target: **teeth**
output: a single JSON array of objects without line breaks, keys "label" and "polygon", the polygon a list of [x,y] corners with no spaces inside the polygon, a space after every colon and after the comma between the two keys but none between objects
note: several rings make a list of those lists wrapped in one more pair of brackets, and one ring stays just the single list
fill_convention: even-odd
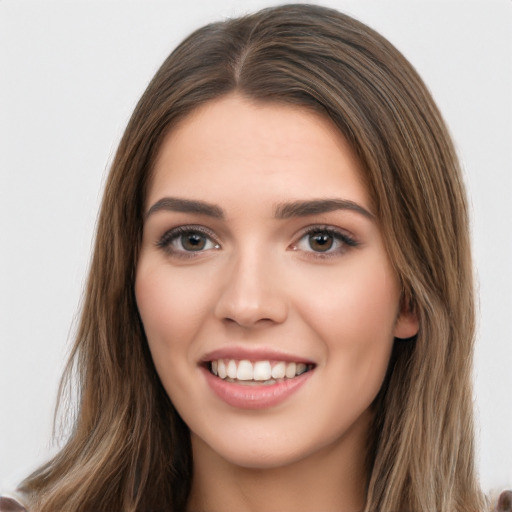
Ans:
[{"label": "teeth", "polygon": [[252,362],[248,360],[228,360],[220,359],[211,361],[211,373],[223,379],[228,379],[230,382],[235,380],[242,381],[255,381],[265,383],[275,383],[275,380],[287,378],[289,379],[302,374],[311,369],[308,364],[300,363],[279,361],[271,364],[269,360]]},{"label": "teeth", "polygon": [[295,376],[296,368],[296,364],[292,362],[293,363],[288,363],[286,366],[285,376],[288,378],[292,378]]},{"label": "teeth", "polygon": [[272,377],[276,379],[280,378],[284,378],[286,373],[286,363],[282,362],[278,362],[272,369]]},{"label": "teeth", "polygon": [[296,368],[296,375],[300,375],[306,371],[307,369],[307,365],[303,363],[297,363]]},{"label": "teeth", "polygon": [[217,369],[218,371],[218,375],[221,379],[225,379],[227,376],[226,366],[223,360],[219,360],[218,363]]},{"label": "teeth", "polygon": [[271,366],[269,361],[259,361],[254,364],[253,380],[258,381],[264,381],[269,380],[272,376]]},{"label": "teeth", "polygon": [[[253,366],[250,361],[243,360],[239,362],[238,367],[236,373],[236,379],[241,380],[247,381],[248,380],[253,380]],[[233,361],[229,361],[234,363],[236,368],[236,363]]]},{"label": "teeth", "polygon": [[237,365],[235,361],[233,360],[229,360],[227,367],[227,376],[230,378],[235,379],[237,376]]}]

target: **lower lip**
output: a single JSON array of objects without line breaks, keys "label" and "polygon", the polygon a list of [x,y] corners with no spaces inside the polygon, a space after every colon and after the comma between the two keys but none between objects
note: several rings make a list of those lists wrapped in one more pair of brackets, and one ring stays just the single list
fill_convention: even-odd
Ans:
[{"label": "lower lip", "polygon": [[205,375],[208,384],[217,396],[229,405],[237,408],[248,409],[260,409],[273,407],[281,403],[293,394],[297,392],[309,378],[313,372],[313,369],[291,379],[287,379],[271,385],[246,385],[228,382],[212,374],[208,369],[203,367],[202,369]]}]

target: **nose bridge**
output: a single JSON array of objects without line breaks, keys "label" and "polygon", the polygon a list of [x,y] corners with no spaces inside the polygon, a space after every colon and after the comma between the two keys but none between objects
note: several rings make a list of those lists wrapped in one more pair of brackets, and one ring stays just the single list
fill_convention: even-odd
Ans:
[{"label": "nose bridge", "polygon": [[244,327],[250,327],[263,321],[281,323],[287,318],[287,305],[284,287],[280,284],[278,263],[269,250],[265,250],[260,244],[254,242],[233,252],[225,280],[216,308],[216,316],[223,320],[230,320]]}]

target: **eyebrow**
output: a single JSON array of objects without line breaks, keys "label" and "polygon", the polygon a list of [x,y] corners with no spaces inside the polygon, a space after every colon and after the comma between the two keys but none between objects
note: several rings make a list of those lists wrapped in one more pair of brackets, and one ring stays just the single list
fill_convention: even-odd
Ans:
[{"label": "eyebrow", "polygon": [[[274,212],[274,216],[278,219],[287,219],[295,217],[302,217],[329,212],[337,210],[348,210],[353,211],[371,220],[375,218],[372,213],[357,203],[349,200],[341,199],[319,199],[315,200],[303,200],[281,203],[276,206]],[[224,219],[224,212],[220,206],[210,203],[198,200],[193,200],[170,197],[164,197],[152,205],[146,215],[146,219],[155,212],[163,210],[187,213],[194,213],[207,216],[218,219]]]},{"label": "eyebrow", "polygon": [[290,203],[283,203],[276,206],[275,213],[275,217],[279,219],[287,219],[293,217],[300,217],[318,214],[325,213],[337,210],[348,210],[353,211],[371,220],[376,218],[371,212],[355,202],[343,199],[320,199],[318,200],[295,201]]},{"label": "eyebrow", "polygon": [[168,197],[164,197],[151,206],[146,215],[146,219],[152,214],[161,210],[173,211],[187,213],[194,213],[204,215],[215,218],[220,219],[224,218],[223,210],[219,206],[202,201]]}]

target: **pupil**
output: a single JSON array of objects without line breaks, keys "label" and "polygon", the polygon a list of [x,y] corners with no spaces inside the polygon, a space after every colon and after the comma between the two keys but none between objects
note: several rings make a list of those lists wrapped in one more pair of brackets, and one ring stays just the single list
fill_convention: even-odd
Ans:
[{"label": "pupil", "polygon": [[324,252],[328,250],[332,247],[333,243],[333,236],[325,233],[316,233],[311,235],[309,239],[311,248],[316,251],[320,252]]},{"label": "pupil", "polygon": [[182,245],[185,250],[192,251],[196,251],[201,250],[205,247],[206,243],[206,237],[203,235],[195,233],[188,234],[182,235],[181,240]]}]

